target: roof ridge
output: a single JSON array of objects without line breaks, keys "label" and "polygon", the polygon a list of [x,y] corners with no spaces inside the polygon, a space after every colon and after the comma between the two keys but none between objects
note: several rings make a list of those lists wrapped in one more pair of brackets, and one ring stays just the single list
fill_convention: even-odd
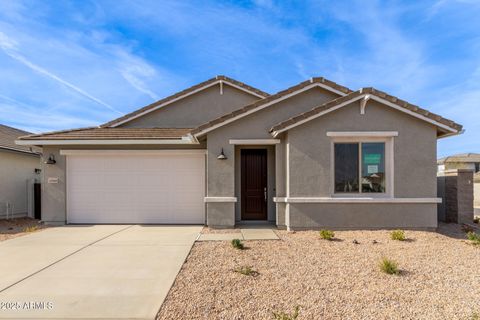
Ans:
[{"label": "roof ridge", "polygon": [[99,128],[98,126],[92,126],[90,127],[86,127],[70,129],[58,130],[45,132],[36,134],[32,134],[21,136],[17,139],[22,140],[23,138],[27,138],[41,136],[56,134],[60,133],[73,132],[77,131],[86,130],[90,129]]},{"label": "roof ridge", "polygon": [[190,132],[191,128],[110,128],[106,128],[92,127],[92,128],[81,130],[61,131],[47,135],[38,135],[22,137],[20,140],[29,141],[54,140],[80,140],[91,139],[95,140],[116,139],[129,139],[133,140],[138,138],[147,139],[160,139],[170,137],[180,139]]},{"label": "roof ridge", "polygon": [[437,121],[445,125],[456,128],[458,127],[461,131],[462,126],[452,120],[447,119],[435,113],[420,107],[420,106],[410,103],[395,96],[389,94],[385,92],[372,87],[367,88],[362,88],[363,92],[367,93],[371,93],[376,95],[380,97],[405,108],[411,111],[415,112],[432,119]]},{"label": "roof ridge", "polygon": [[309,110],[296,115],[285,120],[275,125],[270,128],[269,132],[272,132],[282,128],[290,124],[292,124],[300,120],[308,117],[316,113],[320,108],[324,109],[328,109],[329,107],[345,101],[347,101],[358,95],[362,94],[361,88],[360,90],[354,91],[346,95],[326,102],[322,104],[316,106]]},{"label": "roof ridge", "polygon": [[30,134],[31,134],[33,133],[20,129],[10,126],[4,124],[0,124],[0,128],[3,127],[10,130],[14,130],[20,132]]},{"label": "roof ridge", "polygon": [[255,88],[237,80],[221,75],[217,75],[217,76],[191,86],[161,99],[147,105],[141,108],[126,114],[101,125],[99,127],[107,127],[118,123],[128,119],[135,115],[140,114],[172,100],[180,97],[217,81],[225,81],[227,84],[230,83],[236,86],[246,89],[247,91],[251,91],[261,96],[267,97],[269,94],[259,89]]},{"label": "roof ridge", "polygon": [[304,119],[311,117],[316,114],[329,109],[341,103],[345,102],[362,95],[368,95],[370,94],[381,98],[408,110],[421,115],[451,128],[457,131],[461,131],[462,126],[451,120],[444,118],[439,115],[391,95],[371,87],[365,87],[341,97],[337,98],[317,106],[308,111],[299,114],[281,122],[271,127],[269,131],[271,133],[285,128]]},{"label": "roof ridge", "polygon": [[347,94],[347,95],[352,92],[352,90],[344,86],[338,84],[332,81],[326,79],[322,77],[316,77],[301,82],[267,97],[256,101],[231,112],[216,118],[205,123],[199,126],[192,130],[192,134],[198,133],[211,126],[238,115],[246,112],[256,107],[277,99],[310,85],[313,83],[322,83],[332,88],[343,92]]},{"label": "roof ridge", "polygon": [[0,149],[4,150],[8,150],[12,151],[38,155],[38,150],[30,147],[24,146],[20,146],[15,143],[19,136],[31,133],[29,132],[9,126],[1,124],[0,127]]}]

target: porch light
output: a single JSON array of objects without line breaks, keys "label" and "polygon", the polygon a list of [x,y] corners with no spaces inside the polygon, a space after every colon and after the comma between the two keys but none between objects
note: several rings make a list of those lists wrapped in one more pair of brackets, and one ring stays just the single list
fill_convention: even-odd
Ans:
[{"label": "porch light", "polygon": [[48,159],[47,160],[46,162],[45,160],[45,164],[53,165],[56,164],[56,161],[53,154],[50,154]]},{"label": "porch light", "polygon": [[225,154],[224,155],[224,151],[222,147],[221,152],[217,157],[218,160],[226,160],[227,158]]}]

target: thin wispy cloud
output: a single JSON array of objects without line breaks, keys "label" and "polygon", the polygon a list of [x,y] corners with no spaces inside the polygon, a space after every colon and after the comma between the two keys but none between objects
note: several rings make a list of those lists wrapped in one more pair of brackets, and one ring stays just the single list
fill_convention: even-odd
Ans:
[{"label": "thin wispy cloud", "polygon": [[106,103],[86,92],[82,89],[67,81],[61,78],[49,71],[33,63],[29,60],[17,52],[16,47],[16,43],[4,34],[0,32],[0,47],[5,54],[26,66],[31,69],[69,88],[83,96],[119,114],[124,114],[107,103]]},{"label": "thin wispy cloud", "polygon": [[20,127],[25,130],[31,132],[44,132],[53,130],[51,126],[52,123],[61,123],[66,127],[83,127],[94,126],[96,122],[92,120],[83,118],[78,116],[70,116],[63,114],[55,114],[44,112],[37,107],[22,102],[2,94],[0,94],[0,119],[10,119],[9,124],[15,127]]},{"label": "thin wispy cloud", "polygon": [[129,55],[124,52],[118,52],[118,55],[121,57],[119,62],[120,66],[120,72],[125,80],[134,88],[150,97],[154,100],[158,100],[159,96],[151,90],[145,82],[144,79],[149,79],[153,78],[157,74],[154,68],[140,59],[133,57]]}]

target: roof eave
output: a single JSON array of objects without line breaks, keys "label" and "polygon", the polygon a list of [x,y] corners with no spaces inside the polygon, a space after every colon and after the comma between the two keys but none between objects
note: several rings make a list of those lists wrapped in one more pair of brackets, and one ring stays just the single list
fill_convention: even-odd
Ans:
[{"label": "roof eave", "polygon": [[0,150],[1,149],[9,151],[17,152],[30,155],[39,156],[40,154],[40,153],[32,151],[28,151],[15,148],[8,147],[4,146],[0,146]]},{"label": "roof eave", "polygon": [[[192,130],[192,134],[197,138],[202,136],[209,132],[227,124],[263,109],[269,106],[316,87],[319,87],[334,93],[342,97],[352,93],[350,89],[336,84],[323,78],[311,78],[311,79],[298,84],[269,97],[265,98],[266,102],[262,103],[262,100],[254,102],[252,105],[256,105],[255,107],[244,112],[238,112],[243,109],[243,108],[218,118],[218,120],[224,117],[237,113],[239,113],[231,117],[227,117],[223,121],[210,125],[208,124],[215,122],[217,119],[211,121]],[[251,105],[247,105],[245,108]]]},{"label": "roof eave", "polygon": [[[269,94],[240,82],[224,76],[216,76],[216,77],[208,80],[202,83],[195,85],[200,87],[190,90],[196,86],[184,90],[184,94],[181,94],[177,97],[174,96],[182,92],[182,91],[159,101],[165,100],[160,103],[155,102],[140,109],[132,112],[117,119],[115,119],[104,124],[100,125],[100,127],[116,127],[120,125],[131,121],[149,113],[159,109],[197,93],[211,87],[219,84],[221,85],[225,84],[237,89],[248,93],[261,99],[268,97]],[[144,109],[144,110],[138,113],[137,111]]]},{"label": "roof eave", "polygon": [[32,140],[16,140],[15,143],[19,145],[33,146],[54,145],[170,145],[174,144],[181,145],[190,144],[195,145],[200,143],[195,139],[193,139],[189,136],[185,136],[178,139],[54,139]]},{"label": "roof eave", "polygon": [[[376,101],[383,104],[411,115],[417,118],[437,126],[439,132],[447,132],[443,135],[437,137],[440,138],[461,134],[463,133],[462,126],[450,121],[452,125],[448,125],[419,113],[411,111],[410,109],[403,107],[378,94],[379,91],[372,88],[363,88],[358,91],[350,93],[351,99],[345,100],[348,96],[341,97],[335,100],[341,100],[331,106],[329,106],[334,100],[326,103],[315,108],[310,111],[303,113],[280,123],[272,127],[269,132],[275,137],[281,133],[289,130],[304,123],[331,112],[365,97]],[[319,112],[311,112],[317,110],[318,108]],[[312,115],[307,115],[308,113],[312,113]],[[444,121],[447,120],[442,118]]]},{"label": "roof eave", "polygon": [[458,135],[462,135],[465,131],[465,129],[461,129],[455,132],[451,132],[441,131],[446,133],[439,135],[437,135],[437,139],[441,139],[449,137]]}]

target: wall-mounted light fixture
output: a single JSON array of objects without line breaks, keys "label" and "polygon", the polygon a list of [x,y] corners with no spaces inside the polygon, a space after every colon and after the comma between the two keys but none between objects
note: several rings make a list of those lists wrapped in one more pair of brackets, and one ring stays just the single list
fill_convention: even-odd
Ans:
[{"label": "wall-mounted light fixture", "polygon": [[41,169],[37,168],[34,169],[35,174],[40,174],[41,173]]},{"label": "wall-mounted light fixture", "polygon": [[224,155],[224,151],[222,147],[221,152],[217,157],[218,160],[226,160],[227,158],[225,154]]},{"label": "wall-mounted light fixture", "polygon": [[48,160],[43,163],[47,164],[52,165],[56,164],[56,161],[53,154],[50,154],[48,159],[46,159]]}]

